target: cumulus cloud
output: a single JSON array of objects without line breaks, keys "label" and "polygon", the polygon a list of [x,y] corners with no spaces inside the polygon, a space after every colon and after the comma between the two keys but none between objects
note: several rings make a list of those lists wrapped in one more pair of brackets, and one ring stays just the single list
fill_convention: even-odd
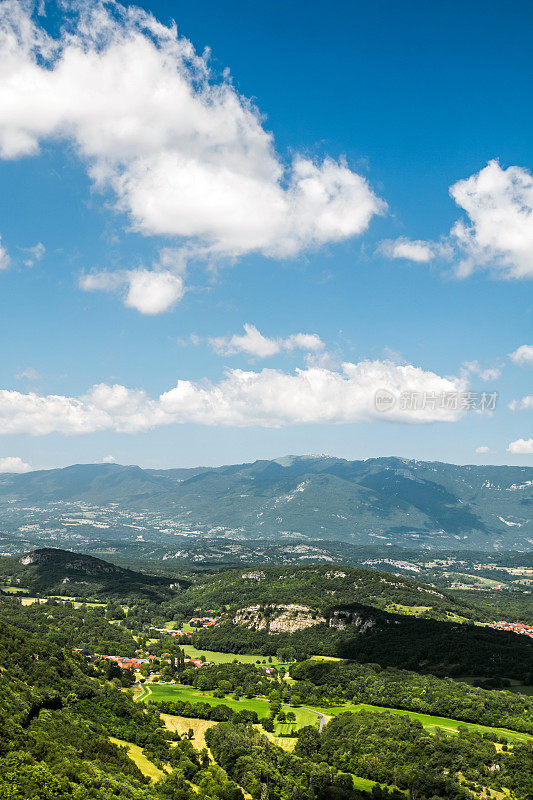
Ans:
[{"label": "cumulus cloud", "polygon": [[520,455],[527,454],[533,454],[533,438],[526,440],[522,438],[517,440],[510,443],[507,449],[511,453]]},{"label": "cumulus cloud", "polygon": [[520,366],[524,366],[533,365],[533,345],[522,345],[516,350],[509,354],[509,358],[516,364]]},{"label": "cumulus cloud", "polygon": [[10,257],[7,251],[3,245],[2,246],[2,241],[0,236],[0,271],[4,270],[8,268],[10,264]]},{"label": "cumulus cloud", "polygon": [[449,190],[451,197],[466,214],[466,218],[456,222],[447,236],[438,241],[411,240],[404,237],[393,240],[386,240],[380,244],[378,251],[391,258],[401,258],[422,263],[429,262],[438,255],[458,262],[454,272],[463,279],[479,269],[489,269],[495,276],[503,278],[533,278],[533,177],[527,169],[517,166],[502,168],[497,160],[492,160],[480,171],[452,185]]},{"label": "cumulus cloud", "polygon": [[516,165],[503,169],[497,161],[493,160],[481,171],[464,180],[459,181],[450,188],[450,193],[457,204],[467,213],[468,221],[458,221],[450,232],[465,255],[458,269],[458,274],[464,278],[478,268],[490,268],[502,278],[533,278],[533,177],[529,171]]},{"label": "cumulus cloud", "polygon": [[318,352],[324,350],[324,344],[318,335],[314,334],[297,333],[285,338],[269,338],[262,335],[254,325],[244,324],[245,333],[241,335],[236,334],[230,337],[220,337],[212,338],[208,341],[215,351],[226,356],[238,353],[244,353],[259,358],[265,358],[279,353],[283,351],[291,351],[297,349],[309,352]]},{"label": "cumulus cloud", "polygon": [[113,464],[116,463],[116,459],[115,457],[111,455],[107,455],[102,458],[102,462],[100,463],[109,463]]},{"label": "cumulus cloud", "polygon": [[150,270],[142,268],[138,269],[110,272],[93,272],[80,276],[79,287],[86,291],[100,290],[119,293],[122,297],[125,305],[135,309],[144,314],[153,315],[165,312],[172,308],[183,296],[185,289],[184,282],[181,276],[167,270]]},{"label": "cumulus cloud", "polygon": [[[198,55],[189,41],[138,7],[100,2],[63,3],[64,26],[57,37],[51,37],[30,18],[27,3],[7,0],[0,5],[0,157],[13,159],[37,154],[43,141],[57,140],[71,143],[85,164],[96,187],[113,195],[118,209],[128,214],[132,228],[145,234],[177,237],[208,257],[234,258],[253,251],[277,258],[294,256],[307,249],[349,238],[364,231],[374,215],[383,213],[386,207],[363,178],[342,161],[326,157],[316,161],[297,153],[288,164],[280,157],[256,107],[237,92],[229,77],[219,79],[210,72],[207,57]],[[135,290],[131,290],[130,304],[149,314],[165,305],[161,297],[161,278],[157,278],[156,301],[142,305]]]},{"label": "cumulus cloud", "polygon": [[[80,397],[42,394],[0,390],[0,434],[21,434],[45,435],[53,432],[80,434],[98,431],[138,432],[165,425],[188,423],[207,425],[279,427],[286,425],[383,421],[417,424],[439,421],[454,422],[465,414],[461,406],[439,402],[439,398],[464,390],[467,384],[461,379],[443,378],[436,374],[411,365],[399,365],[384,361],[364,361],[357,363],[345,363],[336,371],[317,366],[298,369],[291,373],[269,369],[258,371],[229,370],[219,383],[179,380],[175,387],[153,399],[143,391],[118,385],[99,384]],[[387,392],[396,399],[385,413],[375,407],[377,391]],[[401,401],[403,393],[429,398],[429,402],[415,406]]]},{"label": "cumulus cloud", "polygon": [[533,409],[533,395],[528,395],[523,397],[519,400],[514,400],[509,404],[509,408],[513,411],[520,410],[529,410]]},{"label": "cumulus cloud", "polygon": [[33,470],[31,465],[23,461],[20,457],[9,456],[7,457],[0,457],[0,473],[25,473]]},{"label": "cumulus cloud", "polygon": [[420,240],[410,240],[404,237],[393,240],[384,240],[379,246],[378,251],[390,258],[408,260],[419,263],[426,263],[432,260],[436,254],[436,244]]},{"label": "cumulus cloud", "polygon": [[487,446],[480,446],[475,449],[475,453],[482,454],[487,454],[491,452],[489,447]]}]

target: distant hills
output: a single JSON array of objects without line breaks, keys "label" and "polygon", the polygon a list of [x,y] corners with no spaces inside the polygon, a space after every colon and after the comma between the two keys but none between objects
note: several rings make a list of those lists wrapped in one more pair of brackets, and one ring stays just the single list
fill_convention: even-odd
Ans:
[{"label": "distant hills", "polygon": [[[0,475],[0,506],[9,531],[27,533],[30,517],[35,532],[26,541],[47,541],[46,531],[53,531],[60,546],[70,539],[75,523],[80,545],[93,539],[151,543],[158,546],[159,556],[173,557],[198,536],[236,541],[265,540],[274,543],[288,540],[338,542],[359,546],[377,545],[419,549],[533,550],[533,468],[504,466],[465,466],[391,458],[350,461],[322,456],[292,457],[214,468],[151,470],[113,464],[85,465],[18,475]],[[79,515],[73,522],[72,509]]]},{"label": "distant hills", "polygon": [[[26,554],[19,558],[0,558],[0,583],[5,580],[12,587],[21,587],[40,594],[109,599],[113,597],[121,598],[134,596],[158,601],[169,599],[173,593],[169,579],[145,574],[120,567],[89,555],[45,547]],[[186,588],[190,583],[182,581],[179,588]]]}]

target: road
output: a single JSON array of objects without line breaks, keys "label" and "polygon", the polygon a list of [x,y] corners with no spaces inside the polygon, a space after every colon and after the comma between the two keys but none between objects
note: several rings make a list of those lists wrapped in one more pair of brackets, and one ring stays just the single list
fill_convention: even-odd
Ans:
[{"label": "road", "polygon": [[322,732],[322,730],[326,722],[326,719],[324,714],[320,712],[318,712],[310,708],[304,707],[302,707],[319,717],[319,732]]}]

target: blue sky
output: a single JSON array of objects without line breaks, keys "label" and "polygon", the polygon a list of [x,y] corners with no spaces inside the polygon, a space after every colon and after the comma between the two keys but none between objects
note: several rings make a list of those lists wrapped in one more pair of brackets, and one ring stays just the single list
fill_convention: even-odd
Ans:
[{"label": "blue sky", "polygon": [[[228,463],[293,453],[323,452],[348,458],[390,455],[465,463],[532,464],[533,356],[533,178],[530,35],[533,13],[530,3],[444,4],[406,3],[154,2],[126,6],[73,5],[61,13],[51,2],[36,8],[5,0],[0,3],[0,107],[7,109],[0,119],[0,332],[3,354],[0,371],[0,469],[19,470],[109,459],[152,467]],[[462,409],[468,393],[499,393],[494,412]],[[383,388],[394,396],[394,408],[383,413],[375,408],[375,393]],[[441,398],[455,395],[460,407],[441,407]]]}]

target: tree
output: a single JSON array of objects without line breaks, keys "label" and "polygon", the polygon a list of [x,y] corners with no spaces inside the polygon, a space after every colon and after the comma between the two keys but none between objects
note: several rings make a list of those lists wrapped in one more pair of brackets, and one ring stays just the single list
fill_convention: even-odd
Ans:
[{"label": "tree", "polygon": [[301,728],[298,735],[298,740],[296,744],[295,751],[296,755],[311,757],[317,753],[320,747],[321,738],[317,729],[313,726],[306,726]]}]

